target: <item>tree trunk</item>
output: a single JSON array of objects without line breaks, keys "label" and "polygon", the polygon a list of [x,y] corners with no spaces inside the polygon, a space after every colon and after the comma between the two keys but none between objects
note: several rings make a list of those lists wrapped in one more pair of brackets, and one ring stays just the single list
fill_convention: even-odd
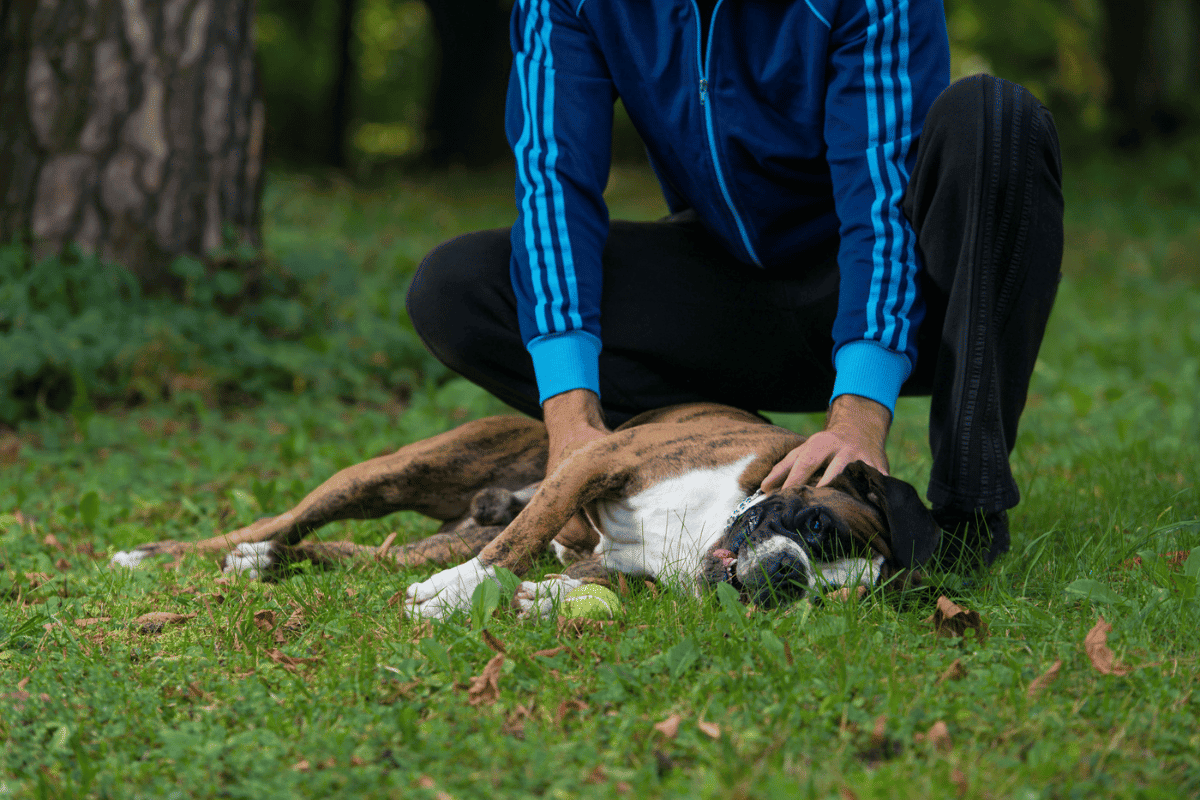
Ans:
[{"label": "tree trunk", "polygon": [[69,242],[130,268],[150,290],[175,283],[167,267],[180,254],[204,255],[231,242],[258,245],[265,113],[258,91],[253,32],[255,0],[0,0],[0,106],[5,110],[0,122],[0,240],[20,238],[30,243],[36,258],[58,251]]}]

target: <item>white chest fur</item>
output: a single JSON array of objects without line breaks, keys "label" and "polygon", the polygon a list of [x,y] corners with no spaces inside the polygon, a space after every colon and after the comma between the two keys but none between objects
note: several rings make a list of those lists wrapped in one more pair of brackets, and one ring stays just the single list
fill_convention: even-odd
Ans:
[{"label": "white chest fur", "polygon": [[702,556],[723,533],[730,514],[746,496],[737,480],[755,456],[749,455],[735,462],[721,467],[692,470],[680,476],[664,480],[631,497],[597,503],[595,522],[603,535],[597,550],[608,568],[630,575],[646,575],[690,590],[694,589]]}]

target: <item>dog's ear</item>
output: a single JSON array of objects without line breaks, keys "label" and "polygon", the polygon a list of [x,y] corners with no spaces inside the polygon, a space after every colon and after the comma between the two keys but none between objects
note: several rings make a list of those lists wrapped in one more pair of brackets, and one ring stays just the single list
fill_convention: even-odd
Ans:
[{"label": "dog's ear", "polygon": [[889,528],[889,543],[893,560],[902,567],[913,568],[922,565],[934,555],[940,542],[941,530],[913,487],[904,481],[885,475],[860,460],[849,465],[831,482],[831,486],[879,509],[883,513]]}]

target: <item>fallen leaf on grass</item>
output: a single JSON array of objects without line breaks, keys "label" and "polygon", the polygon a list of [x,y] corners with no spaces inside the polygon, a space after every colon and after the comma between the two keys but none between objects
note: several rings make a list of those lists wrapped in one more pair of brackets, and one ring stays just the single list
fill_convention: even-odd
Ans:
[{"label": "fallen leaf on grass", "polygon": [[263,609],[254,613],[253,620],[256,627],[261,631],[269,633],[276,627],[276,613],[272,610]]},{"label": "fallen leaf on grass", "polygon": [[295,657],[284,654],[276,648],[272,648],[265,651],[264,654],[268,659],[290,671],[295,671],[300,666],[307,664],[312,664],[319,663],[321,659],[314,657]]},{"label": "fallen leaf on grass", "polygon": [[964,773],[956,766],[952,771],[950,776],[951,782],[955,785],[957,796],[961,798],[966,796],[969,788],[967,779]]},{"label": "fallen leaf on grass", "polygon": [[1031,698],[1035,697],[1046,688],[1056,679],[1063,664],[1062,660],[1056,660],[1045,672],[1032,681],[1027,690],[1027,697]]},{"label": "fallen leaf on grass", "polygon": [[306,773],[310,771],[311,767],[310,762],[306,759],[302,759],[290,767],[295,771]]},{"label": "fallen leaf on grass", "polygon": [[942,637],[964,636],[966,629],[974,629],[977,639],[981,641],[986,638],[988,634],[987,627],[977,612],[962,608],[944,596],[939,596],[934,614],[924,621],[932,623],[937,636]]},{"label": "fallen leaf on grass", "polygon": [[715,740],[720,738],[721,730],[719,724],[713,722],[709,722],[701,720],[697,722],[697,727],[702,733]]},{"label": "fallen leaf on grass", "polygon": [[843,800],[858,800],[857,794],[847,787],[844,786],[839,789],[839,793]]},{"label": "fallen leaf on grass", "polygon": [[944,721],[938,720],[931,727],[928,732],[924,733],[918,732],[914,733],[914,740],[918,743],[926,742],[943,752],[948,752],[952,747],[952,742],[949,734],[947,725]]},{"label": "fallen leaf on grass", "polygon": [[[52,534],[47,534],[43,540],[43,544],[45,547],[54,549],[60,551],[64,549],[57,538]],[[21,521],[19,517],[17,522]],[[17,512],[19,516],[20,512]]]},{"label": "fallen leaf on grass", "polygon": [[[419,788],[430,789],[436,789],[436,785],[432,778],[426,775],[420,775],[417,780],[417,784]],[[443,790],[437,789],[435,795],[438,800],[453,800],[453,796]]]},{"label": "fallen leaf on grass", "polygon": [[86,627],[110,621],[111,617],[99,617],[95,618],[76,618],[73,623],[78,627]]},{"label": "fallen leaf on grass", "polygon": [[504,644],[487,629],[483,628],[481,631],[481,635],[485,643],[495,652],[501,654],[506,654],[506,649]]},{"label": "fallen leaf on grass", "polygon": [[1084,648],[1094,668],[1101,673],[1121,676],[1130,673],[1129,667],[1117,661],[1114,654],[1107,644],[1107,634],[1112,630],[1112,626],[1100,615],[1096,624],[1085,637]]},{"label": "fallen leaf on grass", "polygon": [[46,573],[40,572],[26,572],[25,577],[29,582],[31,589],[35,589],[48,582],[51,580],[51,576]]},{"label": "fallen leaf on grass", "polygon": [[577,699],[563,700],[559,705],[556,710],[554,719],[556,724],[560,725],[564,722],[567,715],[573,711],[578,712],[586,711],[589,707],[587,703]]},{"label": "fallen leaf on grass", "polygon": [[526,720],[532,717],[535,703],[531,703],[528,707],[522,704],[517,704],[513,709],[506,717],[504,722],[501,726],[501,732],[519,739],[524,739],[524,732]]},{"label": "fallen leaf on grass", "polygon": [[178,625],[196,617],[197,613],[183,614],[171,612],[149,612],[134,619],[133,624],[137,625],[142,634],[156,634],[162,631],[167,625]]},{"label": "fallen leaf on grass", "polygon": [[468,703],[473,706],[494,704],[499,696],[498,679],[506,656],[498,652],[486,665],[481,675],[472,677],[468,690]]},{"label": "fallen leaf on grass", "polygon": [[554,648],[536,651],[531,655],[538,657],[550,658],[568,650],[567,646],[561,645]]},{"label": "fallen leaf on grass", "polygon": [[589,774],[585,780],[585,784],[595,785],[607,783],[608,779],[608,776],[602,765],[597,765]]},{"label": "fallen leaf on grass", "polygon": [[887,716],[882,714],[876,718],[870,738],[870,747],[875,748],[881,747],[887,742],[886,730]]},{"label": "fallen leaf on grass", "polygon": [[960,659],[954,659],[951,663],[942,673],[935,683],[940,684],[950,680],[960,680],[966,677],[967,671]]},{"label": "fallen leaf on grass", "polygon": [[673,713],[667,718],[653,726],[654,730],[660,733],[669,739],[674,739],[677,734],[679,726],[682,720],[681,714]]}]

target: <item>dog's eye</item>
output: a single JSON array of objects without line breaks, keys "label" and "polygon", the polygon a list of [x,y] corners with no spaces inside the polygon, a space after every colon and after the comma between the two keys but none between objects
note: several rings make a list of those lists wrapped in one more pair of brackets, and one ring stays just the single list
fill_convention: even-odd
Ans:
[{"label": "dog's eye", "polygon": [[798,534],[813,548],[820,548],[826,539],[834,530],[831,518],[826,512],[820,509],[809,509],[807,513],[803,516],[798,527]]}]

